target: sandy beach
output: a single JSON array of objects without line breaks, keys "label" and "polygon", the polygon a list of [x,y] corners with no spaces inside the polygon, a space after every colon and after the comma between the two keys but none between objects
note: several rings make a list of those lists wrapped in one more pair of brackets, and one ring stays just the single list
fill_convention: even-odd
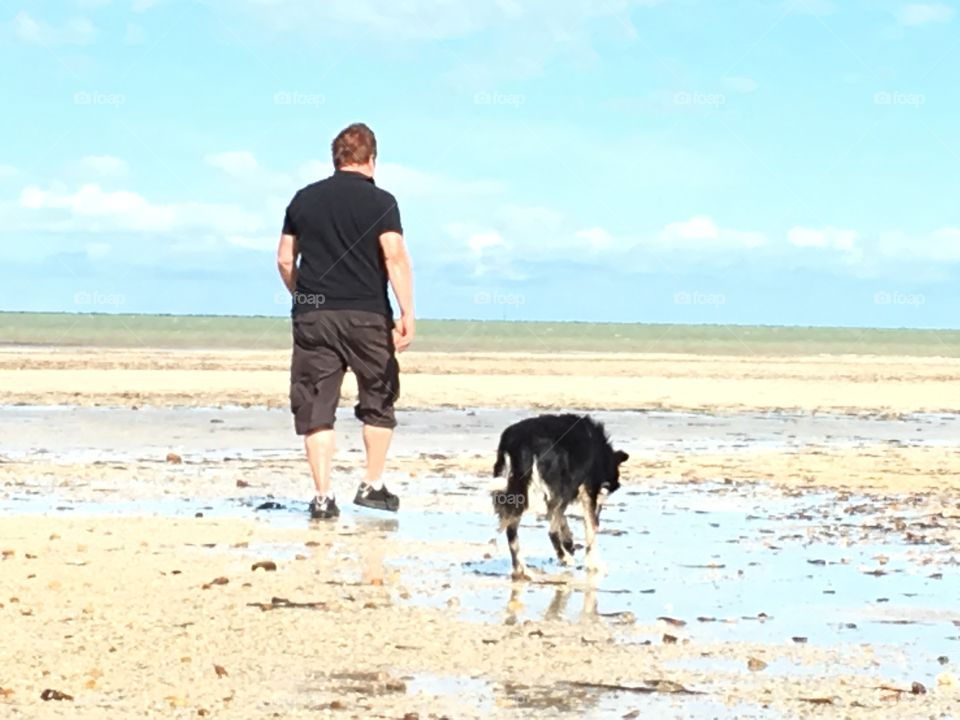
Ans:
[{"label": "sandy beach", "polygon": [[[694,355],[546,353],[533,354],[501,353],[409,353],[402,355],[401,406],[409,408],[436,407],[493,407],[607,409],[671,409],[721,411],[757,409],[884,413],[960,411],[960,359],[864,356],[735,357]],[[57,348],[25,349],[0,349],[0,403],[106,405],[287,406],[289,353],[274,351],[200,351]],[[357,391],[354,379],[349,373],[344,384],[344,406],[353,404]]]},{"label": "sandy beach", "polygon": [[[0,651],[0,713],[11,718],[588,717],[954,717],[960,704],[957,682],[960,478],[960,360],[823,356],[788,358],[632,355],[406,354],[403,358],[401,423],[386,478],[404,502],[397,517],[345,506],[338,523],[313,523],[305,517],[309,486],[285,405],[287,357],[275,352],[7,348],[0,352],[0,616],[8,632]],[[496,434],[508,421],[549,407],[595,412],[632,457],[600,537],[608,573],[591,580],[580,566],[563,570],[552,560],[543,524],[532,516],[520,533],[536,581],[512,584],[505,541],[497,535],[487,496]],[[350,413],[354,385],[347,381],[334,486],[347,499],[361,476],[358,428]],[[571,528],[581,541],[581,521],[571,512]]]}]

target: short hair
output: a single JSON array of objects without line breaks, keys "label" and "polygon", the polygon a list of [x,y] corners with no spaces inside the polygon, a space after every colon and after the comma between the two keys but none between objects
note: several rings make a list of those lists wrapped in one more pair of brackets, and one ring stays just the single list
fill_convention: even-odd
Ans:
[{"label": "short hair", "polygon": [[371,159],[375,159],[377,154],[376,137],[372,130],[364,123],[353,123],[342,130],[332,142],[332,151],[334,167],[338,169],[346,165],[363,165]]}]

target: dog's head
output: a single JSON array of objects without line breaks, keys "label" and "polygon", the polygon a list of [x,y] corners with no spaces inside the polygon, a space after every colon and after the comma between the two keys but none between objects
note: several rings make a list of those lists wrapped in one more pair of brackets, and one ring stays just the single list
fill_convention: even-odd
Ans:
[{"label": "dog's head", "polygon": [[620,466],[629,459],[629,454],[621,450],[616,450],[610,454],[605,476],[601,481],[597,501],[597,506],[596,519],[599,524],[599,519],[600,511],[606,499],[620,487]]}]

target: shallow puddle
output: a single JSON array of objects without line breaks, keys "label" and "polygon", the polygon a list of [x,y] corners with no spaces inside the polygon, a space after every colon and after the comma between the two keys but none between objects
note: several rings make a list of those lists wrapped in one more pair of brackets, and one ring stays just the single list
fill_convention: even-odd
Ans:
[{"label": "shallow puddle", "polygon": [[[148,515],[256,518],[267,523],[345,534],[362,534],[430,544],[432,552],[386,559],[388,570],[398,570],[411,604],[445,608],[475,622],[512,624],[535,620],[653,626],[648,641],[660,644],[665,633],[698,644],[737,642],[830,647],[872,645],[877,655],[871,664],[847,669],[931,683],[942,669],[936,658],[960,656],[960,613],[953,600],[960,597],[957,547],[947,521],[921,503],[908,506],[843,493],[784,493],[752,486],[698,484],[652,491],[623,488],[603,512],[599,549],[608,571],[591,579],[580,565],[565,569],[554,559],[544,523],[528,516],[520,529],[520,549],[539,582],[511,582],[509,552],[491,513],[457,512],[453,494],[447,510],[409,510],[394,517],[348,504],[336,524],[310,522],[305,502],[280,498],[254,497],[202,502],[182,500],[86,503],[41,495],[9,496],[0,503],[0,512],[21,514],[62,512],[78,515]],[[582,521],[571,512],[570,523],[576,541],[582,541]],[[281,558],[296,550],[272,545],[268,552]],[[703,670],[719,668],[723,660],[702,659]],[[767,672],[801,673],[785,665]]]}]

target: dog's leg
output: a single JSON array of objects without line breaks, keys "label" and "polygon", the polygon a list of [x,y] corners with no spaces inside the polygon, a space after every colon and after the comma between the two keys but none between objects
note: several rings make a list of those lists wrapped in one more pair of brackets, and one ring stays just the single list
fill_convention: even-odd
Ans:
[{"label": "dog's leg", "polygon": [[529,580],[525,565],[521,557],[518,536],[519,519],[514,519],[506,526],[506,533],[510,550],[513,569],[512,578],[515,580],[525,579]]},{"label": "dog's leg", "polygon": [[559,505],[552,509],[550,516],[550,538],[553,544],[559,560],[564,566],[568,566],[572,564],[574,549],[572,534],[568,525],[564,514],[566,510],[566,505]]},{"label": "dog's leg", "polygon": [[596,502],[589,495],[585,488],[581,486],[579,494],[583,511],[585,531],[585,546],[586,564],[588,572],[601,572],[605,569],[599,557],[597,546]]},{"label": "dog's leg", "polygon": [[568,556],[568,562],[572,561],[573,556],[575,551],[575,547],[572,533],[565,516],[561,511],[560,518],[561,525],[560,530],[560,537],[563,549]]},{"label": "dog's leg", "polygon": [[558,503],[554,502],[548,508],[549,529],[548,534],[557,555],[559,561],[564,565],[570,565],[570,557],[564,546],[564,541],[563,530],[565,523],[563,516],[563,512],[564,508]]}]

